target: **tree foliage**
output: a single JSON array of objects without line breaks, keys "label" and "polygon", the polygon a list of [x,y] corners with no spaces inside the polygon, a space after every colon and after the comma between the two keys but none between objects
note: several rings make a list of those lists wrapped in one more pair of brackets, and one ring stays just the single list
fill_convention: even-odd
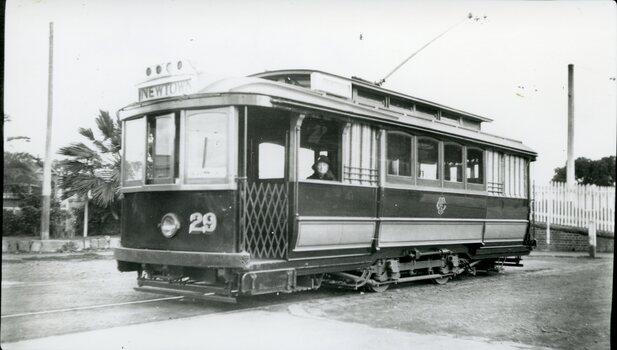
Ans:
[{"label": "tree foliage", "polygon": [[[42,170],[43,162],[38,158],[28,153],[20,152],[8,152],[4,151],[3,191],[15,195],[17,210],[3,210],[2,236],[17,235],[40,235],[41,223],[41,207],[42,203],[41,180],[38,171]],[[52,199],[50,217],[50,232],[53,238],[64,235],[63,225],[69,214],[61,209],[58,201]],[[23,136],[7,137],[7,142],[18,140],[30,141],[28,137]],[[10,122],[10,117],[5,113],[3,123]],[[51,191],[55,191],[54,183]]]},{"label": "tree foliage", "polygon": [[36,171],[42,166],[42,162],[37,158],[28,153],[18,152],[4,152],[4,169],[3,180],[4,188],[9,191],[18,193],[26,190],[32,186],[39,186],[40,184],[36,174]]},{"label": "tree foliage", "polygon": [[[2,236],[21,235],[30,235],[35,236],[40,234],[41,224],[41,214],[42,194],[36,190],[30,193],[24,192],[18,194],[20,200],[19,211],[14,212],[7,210],[3,210]],[[57,201],[51,201],[50,216],[50,233],[52,237],[60,237],[64,236],[64,224],[70,214],[62,209]]]},{"label": "tree foliage", "polygon": [[[3,236],[16,235],[38,235],[40,232],[41,207],[42,201],[41,184],[41,180],[37,175],[37,170],[41,169],[43,165],[41,160],[27,153],[18,153],[4,152],[4,192],[8,192],[12,193],[16,196],[18,209],[14,212],[10,210],[3,210]],[[63,224],[69,214],[61,209],[59,203],[54,200],[51,203],[50,222],[50,232],[53,237],[63,236]]]},{"label": "tree foliage", "polygon": [[[75,195],[81,199],[90,198],[89,213],[88,219],[90,234],[108,234],[117,232],[119,223],[120,175],[121,161],[120,157],[121,145],[121,124],[118,119],[113,119],[107,111],[100,110],[96,120],[97,129],[93,130],[89,128],[79,128],[77,132],[85,138],[84,142],[73,143],[60,149],[58,153],[67,157],[59,163],[60,186],[63,190],[63,197],[68,198]],[[75,218],[74,227],[76,232],[81,232],[83,228],[83,208],[74,209]]]},{"label": "tree foliage", "polygon": [[[616,156],[610,156],[608,157],[604,157],[598,160],[593,160],[584,157],[580,157],[575,160],[575,178],[577,183],[587,185],[589,184],[599,186],[615,186],[616,160]],[[552,181],[557,182],[566,182],[567,174],[567,166],[555,168],[555,173]]]},{"label": "tree foliage", "polygon": [[84,142],[73,143],[60,149],[58,153],[68,158],[60,162],[61,187],[64,191],[63,196],[66,198],[76,195],[84,198],[90,192],[93,201],[96,205],[106,208],[110,208],[116,218],[115,207],[119,198],[120,173],[121,125],[119,121],[111,118],[108,112],[100,110],[96,120],[98,137],[91,128],[79,128],[78,132],[87,139],[89,145]]}]

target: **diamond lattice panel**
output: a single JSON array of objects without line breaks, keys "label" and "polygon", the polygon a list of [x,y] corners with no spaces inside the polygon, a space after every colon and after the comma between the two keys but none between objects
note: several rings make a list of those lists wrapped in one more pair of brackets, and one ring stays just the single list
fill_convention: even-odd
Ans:
[{"label": "diamond lattice panel", "polygon": [[244,189],[242,198],[243,204],[243,213],[244,247],[246,251],[250,253],[253,258],[270,259],[277,259],[286,258],[287,248],[287,223],[288,207],[287,184],[283,183],[263,183],[247,183]]}]

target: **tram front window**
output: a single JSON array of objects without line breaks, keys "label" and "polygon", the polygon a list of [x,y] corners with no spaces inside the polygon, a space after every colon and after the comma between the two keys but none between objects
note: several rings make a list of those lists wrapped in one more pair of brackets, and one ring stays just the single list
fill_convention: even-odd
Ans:
[{"label": "tram front window", "polygon": [[123,175],[123,181],[125,186],[138,185],[142,183],[144,175],[144,167],[145,151],[144,147],[145,131],[145,121],[144,117],[139,119],[131,120],[126,121],[124,127],[124,152]]},{"label": "tram front window", "polygon": [[186,159],[186,175],[187,181],[194,180],[220,179],[227,177],[228,145],[227,141],[228,127],[228,115],[222,111],[218,110],[189,112],[188,111],[186,119]]},{"label": "tram front window", "polygon": [[148,141],[146,163],[146,177],[147,183],[152,183],[171,182],[174,158],[174,114],[153,117],[148,120]]}]

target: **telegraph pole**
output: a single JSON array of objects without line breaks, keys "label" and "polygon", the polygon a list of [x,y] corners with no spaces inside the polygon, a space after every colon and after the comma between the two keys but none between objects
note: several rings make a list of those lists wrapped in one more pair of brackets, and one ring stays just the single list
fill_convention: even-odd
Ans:
[{"label": "telegraph pole", "polygon": [[575,185],[575,174],[574,149],[574,65],[569,63],[568,68],[568,128],[567,161],[567,184],[569,187]]},{"label": "telegraph pole", "polygon": [[47,120],[47,127],[45,148],[45,156],[43,176],[42,197],[41,224],[41,240],[49,240],[50,211],[51,201],[51,147],[52,125],[53,97],[53,22],[50,22],[49,27],[49,56],[48,79],[48,97]]}]

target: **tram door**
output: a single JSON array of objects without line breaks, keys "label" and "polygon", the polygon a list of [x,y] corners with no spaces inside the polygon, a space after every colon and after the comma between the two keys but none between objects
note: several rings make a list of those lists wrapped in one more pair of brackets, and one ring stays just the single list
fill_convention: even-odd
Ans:
[{"label": "tram door", "polygon": [[287,254],[288,214],[287,156],[289,139],[289,117],[288,112],[257,108],[250,108],[247,117],[247,181],[242,192],[242,205],[244,248],[256,259],[285,259]]}]

